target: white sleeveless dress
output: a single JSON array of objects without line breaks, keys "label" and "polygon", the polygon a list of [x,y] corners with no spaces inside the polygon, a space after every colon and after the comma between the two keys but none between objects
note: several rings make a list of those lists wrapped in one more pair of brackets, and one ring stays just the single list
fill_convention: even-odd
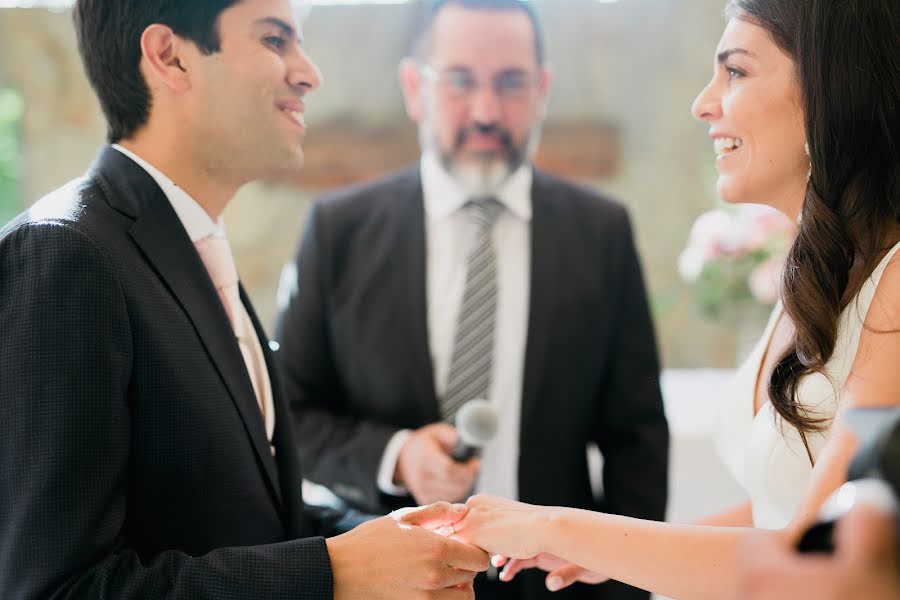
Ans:
[{"label": "white sleeveless dress", "polygon": [[[778,420],[770,403],[765,403],[754,417],[754,397],[756,384],[766,346],[783,309],[780,303],[775,307],[762,337],[750,355],[737,372],[721,403],[716,430],[716,444],[721,460],[750,496],[754,525],[759,528],[778,529],[788,524],[805,492],[812,468],[801,438],[796,429]],[[803,406],[816,416],[831,419],[835,414],[840,391],[847,379],[855,357],[867,312],[885,267],[900,247],[899,243],[888,253],[866,281],[854,301],[850,302],[841,315],[834,353],[826,366],[826,373],[807,376],[799,383],[798,396]],[[818,456],[827,439],[827,432],[807,434],[807,439],[814,458]]]}]

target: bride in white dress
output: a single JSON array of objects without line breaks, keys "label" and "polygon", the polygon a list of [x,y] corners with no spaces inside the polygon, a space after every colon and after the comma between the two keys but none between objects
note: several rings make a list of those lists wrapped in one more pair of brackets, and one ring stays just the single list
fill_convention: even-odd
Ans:
[{"label": "bride in white dress", "polygon": [[708,124],[717,156],[719,195],[727,201],[769,204],[800,223],[783,278],[781,299],[759,344],[738,373],[723,408],[717,433],[721,458],[749,493],[750,502],[694,525],[667,524],[561,507],[538,507],[487,496],[471,498],[467,516],[454,527],[456,537],[507,558],[504,580],[522,569],[536,566],[549,572],[547,586],[555,590],[578,581],[594,584],[609,578],[677,598],[730,598],[736,583],[737,548],[750,535],[772,535],[791,545],[812,522],[825,499],[843,483],[857,442],[842,425],[841,411],[851,406],[886,406],[900,403],[900,177],[900,58],[900,2],[865,0],[732,0],[727,7],[729,21],[716,52],[713,78],[693,103],[693,116]]}]

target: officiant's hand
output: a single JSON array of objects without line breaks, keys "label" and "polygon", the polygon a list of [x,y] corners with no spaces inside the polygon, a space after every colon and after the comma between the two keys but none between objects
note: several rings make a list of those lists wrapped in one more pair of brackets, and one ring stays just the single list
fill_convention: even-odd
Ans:
[{"label": "officiant's hand", "polygon": [[453,460],[451,456],[452,450],[459,437],[457,430],[451,425],[444,423],[434,423],[422,427],[414,431],[403,445],[398,458],[393,483],[406,487],[418,504],[423,505],[439,501],[455,502],[465,499],[473,488],[480,466],[480,459],[476,458],[460,463]]}]

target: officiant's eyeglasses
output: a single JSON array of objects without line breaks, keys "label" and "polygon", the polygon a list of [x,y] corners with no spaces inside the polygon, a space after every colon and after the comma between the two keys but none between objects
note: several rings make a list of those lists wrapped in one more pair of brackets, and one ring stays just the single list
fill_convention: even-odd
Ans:
[{"label": "officiant's eyeglasses", "polygon": [[[429,65],[425,65],[420,68],[421,75],[427,80],[437,85],[447,97],[456,100],[468,100],[484,83],[467,69],[459,68],[453,68],[442,71],[438,71]],[[526,99],[537,85],[537,79],[534,75],[518,70],[508,70],[498,74],[487,82],[498,98],[505,101],[514,101]]]}]

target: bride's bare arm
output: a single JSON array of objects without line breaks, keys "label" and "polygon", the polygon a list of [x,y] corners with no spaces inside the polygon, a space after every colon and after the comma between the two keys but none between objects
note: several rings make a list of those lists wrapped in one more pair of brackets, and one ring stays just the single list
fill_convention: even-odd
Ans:
[{"label": "bride's bare arm", "polygon": [[749,529],[736,527],[718,527],[662,523],[562,507],[534,507],[488,496],[477,496],[469,500],[470,511],[457,529],[459,536],[496,554],[524,558],[543,552],[555,555],[589,570],[629,584],[680,599],[720,599],[727,596],[736,580],[736,547]]},{"label": "bride's bare arm", "polygon": [[712,516],[704,518],[693,523],[697,525],[724,526],[735,527],[753,527],[753,520],[751,503],[748,501]]},{"label": "bride's bare arm", "polygon": [[[578,581],[586,583],[598,583],[609,579],[604,574],[593,572],[549,554],[541,554],[534,558],[507,560],[501,557],[499,566],[504,566],[501,576],[502,580],[507,581],[511,580],[522,570],[536,568],[547,572],[546,585],[552,592],[567,587]],[[694,522],[695,525],[701,525],[729,527],[753,527],[752,508],[749,501],[730,508],[710,517]]]},{"label": "bride's bare arm", "polygon": [[[459,536],[493,553],[524,559],[545,551],[590,570],[641,588],[684,600],[728,598],[737,582],[737,548],[754,532],[748,528],[661,523],[568,508],[530,506],[506,500],[477,496],[469,501],[470,511],[457,529]],[[900,260],[896,256],[884,274],[866,319],[855,360],[841,397],[841,406],[882,406],[900,404],[900,318]],[[856,442],[842,425],[839,413],[826,445],[817,461],[805,495],[788,527],[763,535],[784,536],[792,543],[814,519],[822,503],[846,478],[847,467],[857,447]]]}]

